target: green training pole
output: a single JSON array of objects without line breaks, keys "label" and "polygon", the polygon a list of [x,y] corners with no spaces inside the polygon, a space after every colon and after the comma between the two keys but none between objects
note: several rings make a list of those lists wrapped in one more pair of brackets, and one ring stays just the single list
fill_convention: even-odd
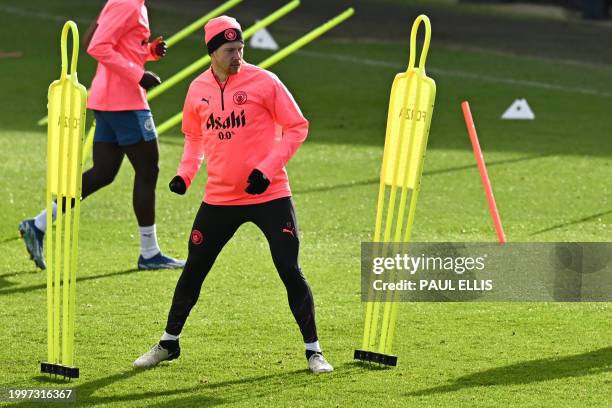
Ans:
[{"label": "green training pole", "polygon": [[[210,56],[206,55],[184,68],[164,82],[147,93],[147,100],[151,101],[158,96],[184,79],[197,72],[202,68],[210,63]],[[243,32],[243,39],[246,40],[259,30],[268,26],[286,15],[300,5],[300,0],[294,0],[255,24]]]},{"label": "green training pole", "polygon": [[172,128],[180,124],[181,124],[183,115],[182,112],[178,112],[178,113],[174,115],[169,119],[164,122],[159,126],[157,128],[158,135],[160,135],[166,132]]},{"label": "green training pole", "polygon": [[307,44],[313,41],[325,33],[343,22],[354,14],[354,8],[349,8],[344,12],[308,33],[265,60],[261,62],[258,66],[265,69],[278,62]]},{"label": "green training pole", "polygon": [[[328,22],[313,30],[258,64],[257,65],[261,68],[266,69],[275,64],[316,39],[326,32],[330,30],[344,21],[354,14],[354,10],[350,8]],[[157,129],[159,135],[180,124],[183,116],[181,111],[158,126]]]},{"label": "green training pole", "polygon": [[[150,101],[178,83],[197,72],[210,63],[210,56],[206,55],[184,68],[164,82],[147,93],[147,100]],[[243,39],[246,40],[259,30],[266,27],[281,18],[300,5],[300,0],[294,0],[274,12],[262,20],[253,25],[243,32]],[[83,157],[83,163],[87,160],[93,144],[93,138],[95,126],[92,126],[87,136]],[[158,135],[179,123],[182,118],[182,114],[177,120],[178,114],[170,119],[174,123],[170,126],[170,124],[165,122],[157,128]]]}]

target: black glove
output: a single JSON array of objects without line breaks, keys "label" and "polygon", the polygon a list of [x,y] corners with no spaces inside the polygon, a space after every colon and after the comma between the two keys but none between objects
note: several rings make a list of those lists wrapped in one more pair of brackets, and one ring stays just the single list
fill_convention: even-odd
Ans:
[{"label": "black glove", "polygon": [[177,175],[170,181],[169,185],[169,189],[173,192],[180,195],[184,195],[187,189],[186,183],[185,182],[181,176]]},{"label": "black glove", "polygon": [[147,91],[154,87],[158,85],[162,82],[160,78],[154,73],[150,71],[145,71],[140,81],[139,80],[139,85]]},{"label": "black glove", "polygon": [[250,174],[248,178],[248,185],[245,191],[249,194],[262,194],[267,189],[270,184],[270,182],[262,172],[258,169],[254,169]]},{"label": "black glove", "polygon": [[157,37],[153,43],[151,43],[151,47],[155,55],[159,58],[161,58],[165,56],[167,52],[167,45],[165,41],[164,42],[162,37]]}]

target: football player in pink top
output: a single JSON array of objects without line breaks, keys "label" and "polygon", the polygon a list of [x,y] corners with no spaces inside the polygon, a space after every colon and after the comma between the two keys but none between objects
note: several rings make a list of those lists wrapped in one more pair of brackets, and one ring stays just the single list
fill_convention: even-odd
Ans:
[{"label": "football player in pink top", "polygon": [[[144,0],[108,0],[91,29],[87,51],[99,63],[89,92],[87,107],[93,111],[96,121],[93,150],[93,167],[83,174],[82,185],[82,199],[111,183],[119,170],[125,154],[135,170],[133,194],[133,205],[140,231],[141,251],[137,264],[139,269],[157,269],[182,268],[185,262],[162,255],[157,242],[155,219],[155,192],[158,173],[159,152],[156,130],[146,97],[146,91],[162,82],[156,74],[144,70],[144,62],[161,59],[166,53],[166,46],[161,37],[149,43],[150,32],[147,11]],[[42,269],[46,267],[43,254],[43,241],[46,228],[46,210],[33,219],[25,220],[18,226],[29,252],[38,267]],[[52,216],[55,221],[56,207],[54,203]]]},{"label": "football player in pink top", "polygon": [[274,74],[245,62],[243,58],[243,43],[241,27],[232,17],[222,16],[209,21],[205,27],[205,42],[211,58],[211,67],[193,81],[188,91],[184,105],[182,130],[185,136],[184,152],[176,175],[170,183],[170,189],[177,194],[184,194],[191,184],[202,163],[206,159],[208,176],[203,201],[194,222],[189,243],[189,255],[184,269],[177,283],[165,330],[158,344],[134,362],[135,367],[148,368],[162,361],[176,359],[180,354],[179,337],[190,311],[197,301],[204,280],[221,250],[243,223],[252,222],[260,228],[268,241],[275,266],[286,288],[290,308],[302,334],[309,368],[314,373],[330,372],[334,369],[324,358],[318,341],[312,292],[298,265],[299,237],[298,228],[285,165],[307,137],[308,123],[290,93]]}]

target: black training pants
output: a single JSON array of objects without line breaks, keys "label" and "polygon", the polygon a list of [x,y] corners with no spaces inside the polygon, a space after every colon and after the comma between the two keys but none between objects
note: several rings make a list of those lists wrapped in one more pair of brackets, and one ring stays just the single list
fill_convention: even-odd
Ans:
[{"label": "black training pants", "polygon": [[269,244],[274,264],[286,288],[290,308],[303,336],[304,342],[314,342],[318,340],[315,319],[314,304],[311,290],[298,265],[299,239],[294,208],[290,196],[259,204],[232,206],[221,206],[202,203],[194,222],[189,243],[189,252],[185,267],[177,283],[166,327],[166,332],[173,335],[179,335],[192,308],[196,304],[203,282],[214,263],[216,258],[224,246],[243,223],[252,222],[258,226],[264,234]]}]

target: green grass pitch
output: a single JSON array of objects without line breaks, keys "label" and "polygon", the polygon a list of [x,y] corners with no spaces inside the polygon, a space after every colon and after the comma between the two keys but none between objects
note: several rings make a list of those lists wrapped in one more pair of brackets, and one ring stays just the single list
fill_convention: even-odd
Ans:
[{"label": "green grass pitch", "polygon": [[[146,371],[132,371],[131,362],[158,340],[163,330],[174,287],[180,271],[137,272],[138,230],[131,206],[132,170],[127,159],[115,183],[82,202],[75,349],[81,378],[68,384],[39,375],[39,362],[46,358],[45,275],[29,260],[16,231],[20,220],[36,215],[44,205],[46,132],[35,122],[46,113],[46,88],[59,74],[59,36],[62,23],[53,16],[94,17],[96,6],[74,1],[36,2],[12,2],[0,7],[4,51],[22,51],[23,57],[0,59],[0,256],[0,326],[2,333],[0,388],[69,387],[77,391],[77,405],[102,407],[303,406],[347,407],[362,406],[547,406],[554,407],[603,406],[612,399],[612,309],[608,303],[502,303],[402,304],[394,346],[400,365],[392,369],[369,368],[352,361],[352,350],[361,346],[364,313],[360,299],[359,244],[372,236],[389,89],[395,74],[406,69],[409,42],[354,41],[325,37],[272,68],[294,95],[311,124],[309,138],[288,165],[301,231],[301,266],[314,291],[321,344],[336,372],[316,378],[306,370],[301,339],[288,307],[284,288],[274,269],[263,235],[252,225],[244,225],[220,255],[182,334],[180,360]],[[496,239],[459,105],[464,98],[470,101],[508,241],[610,241],[612,212],[610,179],[612,158],[609,118],[612,105],[612,68],[603,66],[581,66],[534,58],[447,46],[432,40],[427,67],[438,91],[412,239],[423,241],[492,241]],[[185,197],[176,196],[166,189],[182,154],[182,138],[177,128],[160,139],[161,156],[157,200],[158,235],[163,252],[185,258],[190,227],[202,197],[205,175],[202,171]],[[165,78],[205,52],[199,34],[170,49],[166,60],[149,66]],[[181,109],[187,82],[151,103],[158,124]],[[537,116],[535,122],[500,121],[502,112],[517,98],[526,98]],[[187,23],[183,14],[152,9],[152,26],[171,30]],[[95,66],[90,57],[80,53],[80,81],[88,86]],[[255,64],[271,53],[246,49],[245,58]],[[280,34],[277,41],[286,46],[293,38]]]}]

